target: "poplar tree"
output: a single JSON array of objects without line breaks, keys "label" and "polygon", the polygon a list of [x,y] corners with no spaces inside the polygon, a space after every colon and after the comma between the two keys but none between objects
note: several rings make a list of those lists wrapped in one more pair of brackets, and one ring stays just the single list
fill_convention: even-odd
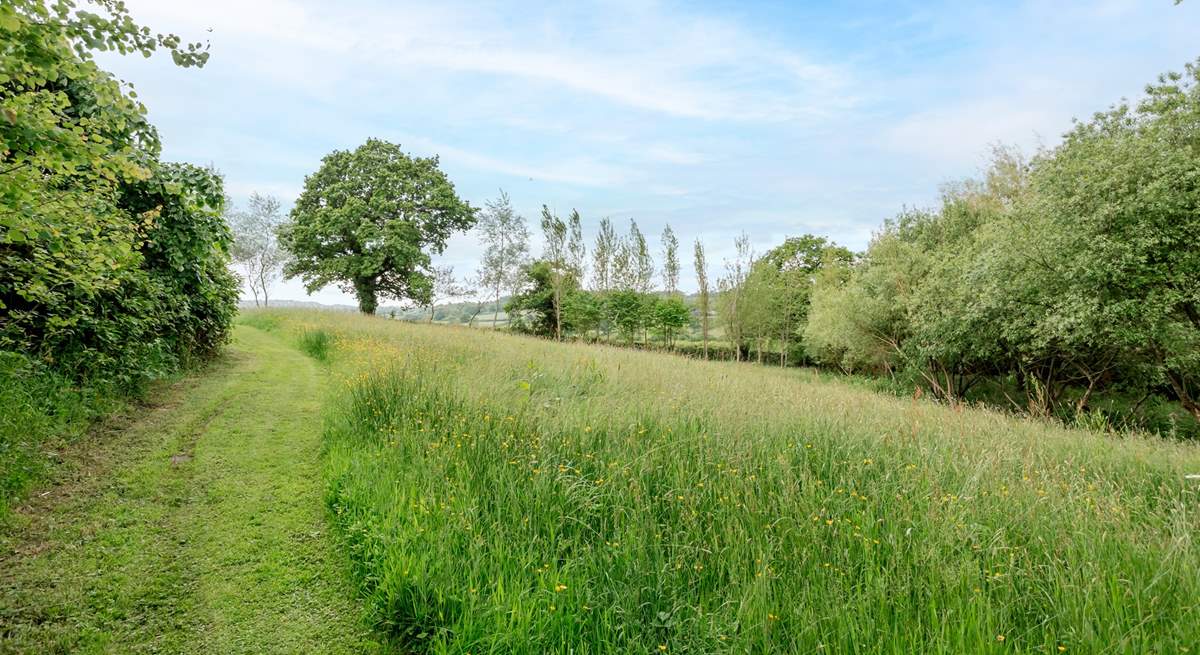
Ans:
[{"label": "poplar tree", "polygon": [[630,221],[629,246],[632,257],[631,276],[632,287],[639,292],[646,293],[650,291],[654,272],[653,263],[645,237],[638,227],[635,220]]},{"label": "poplar tree", "polygon": [[551,286],[555,323],[555,339],[562,340],[562,302],[569,275],[567,260],[567,225],[545,205],[543,204],[541,226],[545,240],[545,248],[543,257],[549,268],[548,280]]},{"label": "poplar tree", "polygon": [[612,286],[613,261],[617,244],[617,238],[610,219],[606,217],[601,219],[592,254],[593,290],[603,293],[609,291]]},{"label": "poplar tree", "polygon": [[694,245],[694,264],[699,288],[698,309],[700,316],[704,357],[707,359],[708,355],[709,322],[710,304],[707,264],[703,245],[698,238]]},{"label": "poplar tree", "polygon": [[568,232],[567,255],[569,260],[568,264],[576,280],[582,281],[585,275],[586,265],[586,246],[583,237],[580,213],[573,209],[568,221]]},{"label": "poplar tree", "polygon": [[680,268],[678,256],[678,241],[671,227],[667,225],[664,229],[662,236],[663,258],[664,263],[662,273],[665,291],[669,294],[675,294],[678,290],[679,272]]}]

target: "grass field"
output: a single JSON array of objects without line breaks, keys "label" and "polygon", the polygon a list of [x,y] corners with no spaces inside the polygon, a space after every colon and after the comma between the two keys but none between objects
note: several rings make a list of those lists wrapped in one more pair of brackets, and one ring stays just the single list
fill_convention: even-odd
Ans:
[{"label": "grass field", "polygon": [[320,474],[321,426],[319,417],[327,386],[326,372],[279,336],[240,326],[224,359],[160,391],[104,434],[91,433],[64,449],[64,461],[54,472],[53,484],[39,488],[13,512],[10,524],[0,529],[0,653],[371,653],[376,640],[361,620],[345,559],[337,550],[322,509]]},{"label": "grass field", "polygon": [[931,653],[995,652],[1178,653],[1200,645],[1200,483],[1185,476],[1200,471],[1200,447],[1149,437],[1086,432],[982,410],[958,409],[876,394],[804,372],[710,362],[603,347],[559,344],[476,330],[312,313],[255,314],[249,321],[291,335],[328,363],[339,387],[328,411],[325,441],[326,501],[355,570],[372,621],[388,633],[401,652],[470,653],[728,652]]}]

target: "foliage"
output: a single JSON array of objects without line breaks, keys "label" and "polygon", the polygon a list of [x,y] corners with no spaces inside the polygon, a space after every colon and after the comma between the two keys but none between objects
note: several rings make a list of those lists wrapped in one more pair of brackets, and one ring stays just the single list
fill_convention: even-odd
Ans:
[{"label": "foliage", "polygon": [[[6,435],[4,445],[35,456],[13,470],[39,470],[42,445],[76,435],[124,394],[141,392],[146,383],[215,353],[227,338],[237,299],[236,281],[227,270],[230,233],[221,219],[221,179],[214,172],[183,164],[159,162],[159,138],[132,89],[95,65],[93,50],[150,55],[157,49],[167,50],[179,66],[202,66],[209,57],[202,44],[184,44],[174,35],[155,34],[133,22],[123,2],[97,0],[98,13],[69,2],[18,0],[0,5],[0,215],[0,347],[30,378],[31,387],[40,387],[45,402],[13,404],[13,411],[27,427],[16,446]],[[0,476],[7,497],[20,492],[33,476],[6,472]]]},{"label": "foliage", "polygon": [[1147,399],[1161,395],[1174,399],[1200,426],[1200,240],[1200,92],[1200,66],[1193,64],[1182,74],[1164,74],[1137,104],[1123,103],[1076,125],[1059,146],[1027,160],[1011,148],[997,147],[982,178],[947,186],[936,211],[905,211],[878,233],[861,262],[836,267],[818,278],[804,340],[812,357],[848,370],[867,369],[916,380],[935,394],[956,403],[981,385],[998,380],[1017,390],[1030,412],[1092,422],[1097,394],[1135,394],[1144,398],[1132,407],[1150,425]]},{"label": "foliage", "polygon": [[[569,286],[577,284],[579,279],[568,257],[568,227],[557,215],[551,212],[547,205],[543,205],[541,220],[544,242],[544,251],[543,260],[546,265],[547,279],[551,294],[551,307],[553,314],[554,325],[553,336],[560,341],[563,335],[562,305]],[[574,218],[578,220],[578,215],[574,213]]]},{"label": "foliage", "polygon": [[537,260],[526,266],[524,273],[526,285],[522,291],[513,296],[505,306],[505,310],[510,316],[510,325],[515,330],[540,336],[553,337],[560,334],[562,326],[561,298],[568,295],[578,287],[578,281],[568,272],[556,272],[554,263],[544,260]]},{"label": "foliage", "polygon": [[648,309],[650,305],[646,295],[633,290],[621,289],[609,293],[606,297],[605,306],[609,320],[619,333],[628,343],[632,343],[647,325]]},{"label": "foliage", "polygon": [[[508,195],[502,189],[499,198],[487,202],[479,216],[478,227],[481,233],[484,247],[478,278],[482,287],[493,291],[494,301],[497,305],[503,292],[515,293],[522,282],[521,271],[529,256],[529,234],[524,218],[513,211]],[[496,327],[496,311],[493,315],[493,327]]]},{"label": "foliage", "polygon": [[670,295],[678,292],[680,268],[678,256],[678,240],[670,226],[666,225],[661,238],[663,250],[663,267],[662,271],[663,281],[663,290]]},{"label": "foliage", "polygon": [[747,330],[744,300],[746,289],[746,279],[753,267],[754,255],[748,236],[743,233],[735,239],[735,258],[725,262],[726,274],[718,280],[718,291],[716,307],[718,316],[725,331],[726,337],[733,343],[739,359],[745,356],[747,349]]},{"label": "foliage", "polygon": [[586,339],[591,338],[593,332],[598,331],[606,317],[606,305],[601,295],[581,289],[576,289],[568,293],[564,300],[563,309],[563,321],[568,330]]},{"label": "foliage", "polygon": [[398,145],[372,138],[353,151],[337,150],[324,157],[320,169],[306,178],[304,188],[291,213],[290,222],[280,227],[280,243],[293,257],[284,269],[286,277],[301,276],[310,292],[336,282],[344,291],[355,293],[362,313],[374,313],[380,299],[412,300],[423,305],[428,303],[432,289],[430,252],[440,255],[452,233],[474,226],[476,210],[458,198],[452,184],[438,167],[438,158],[409,157]]},{"label": "foliage", "polygon": [[628,287],[643,293],[650,291],[654,274],[654,266],[645,237],[638,227],[636,221],[631,219],[628,241],[631,260],[627,276],[628,282]]},{"label": "foliage", "polygon": [[593,275],[593,291],[606,292],[613,286],[614,264],[614,259],[618,245],[618,239],[610,219],[606,217],[600,220],[594,247],[592,251],[593,263],[592,267]]},{"label": "foliage", "polygon": [[698,297],[697,310],[701,327],[704,356],[707,357],[709,341],[710,306],[710,294],[707,263],[703,243],[697,238],[694,245],[694,267],[698,284]]},{"label": "foliage", "polygon": [[823,267],[847,264],[852,260],[852,252],[829,242],[826,238],[807,235],[789,238],[754,261],[740,291],[742,333],[746,339],[755,342],[760,354],[773,342],[780,346],[780,365],[786,365],[790,345],[803,330],[807,319],[813,284]]},{"label": "foliage", "polygon": [[683,330],[689,326],[691,317],[690,309],[678,295],[671,295],[662,299],[655,298],[649,309],[649,320],[653,328],[662,338],[665,345],[669,347],[673,345],[676,337]]},{"label": "foliage", "polygon": [[433,321],[436,303],[440,300],[442,301],[451,300],[468,295],[470,291],[468,287],[456,278],[452,266],[433,266],[430,275],[432,281],[431,292],[426,306],[429,312],[429,322]]},{"label": "foliage", "polygon": [[[270,285],[278,278],[281,267],[286,260],[285,252],[279,247],[276,233],[283,220],[278,198],[252,193],[246,211],[228,211],[226,218],[234,237],[230,251],[233,263],[242,269],[246,283],[253,295],[255,306],[268,306]],[[227,199],[227,209],[233,210]]]}]

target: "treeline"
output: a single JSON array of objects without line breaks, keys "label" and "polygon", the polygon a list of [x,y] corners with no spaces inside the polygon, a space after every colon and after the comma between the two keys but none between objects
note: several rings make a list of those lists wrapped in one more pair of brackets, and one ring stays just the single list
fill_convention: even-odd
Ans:
[{"label": "treeline", "polygon": [[139,391],[147,382],[211,355],[226,340],[238,296],[237,281],[227,268],[230,234],[220,214],[224,200],[221,178],[213,171],[190,165],[161,162],[159,137],[132,90],[95,64],[93,50],[149,55],[165,49],[180,67],[202,66],[209,56],[202,44],[184,44],[174,35],[156,35],[134,23],[121,2],[97,2],[99,13],[76,9],[69,3],[17,0],[0,4],[0,216],[0,406],[0,511],[36,471],[41,439],[74,426],[108,398]]},{"label": "treeline", "polygon": [[[511,329],[558,338],[573,335],[588,339],[616,337],[628,343],[649,341],[654,336],[669,346],[690,324],[691,313],[678,289],[679,268],[678,241],[668,225],[661,238],[663,250],[662,293],[653,293],[654,263],[644,235],[631,219],[627,235],[619,235],[609,218],[602,219],[590,258],[584,241],[580,215],[574,210],[565,221],[543,206],[541,222],[546,244],[543,258],[521,267],[518,279],[519,290],[506,305]],[[591,289],[583,288],[591,264]]]},{"label": "treeline", "polygon": [[[1121,420],[1146,427],[1145,409],[1163,398],[1200,422],[1200,66],[1188,65],[1184,74],[1164,74],[1135,105],[1124,102],[1075,125],[1059,146],[1027,158],[1012,147],[995,146],[983,176],[944,186],[939,206],[927,210],[907,209],[883,224],[864,253],[854,253],[821,237],[804,234],[757,256],[743,235],[712,290],[702,243],[694,245],[694,265],[700,291],[693,307],[678,293],[679,246],[669,225],[662,236],[661,286],[652,289],[657,268],[636,221],[621,235],[607,218],[601,221],[589,254],[577,211],[564,221],[544,206],[541,223],[546,245],[542,258],[528,262],[527,235],[503,196],[480,215],[488,251],[483,272],[496,296],[511,291],[508,309],[514,329],[550,337],[606,338],[669,345],[692,325],[700,326],[702,355],[709,352],[710,328],[719,328],[731,358],[779,363],[812,363],[846,372],[879,376],[950,402],[984,399],[1074,421],[1098,411],[1097,397],[1124,399]],[[520,243],[507,258],[491,256],[501,243]]]},{"label": "treeline", "polygon": [[1188,64],[1185,74],[1164,74],[1136,105],[1124,102],[1075,125],[1061,145],[1026,160],[1010,148],[996,148],[984,178],[946,187],[940,207],[932,211],[907,211],[887,222],[858,261],[825,269],[817,279],[804,336],[807,349],[820,361],[847,369],[916,377],[931,391],[948,400],[960,399],[983,380],[1003,378],[1022,393],[1025,406],[1034,413],[1069,415],[1085,412],[1097,392],[1117,391],[1138,396],[1166,395],[1200,421],[1200,67]]}]

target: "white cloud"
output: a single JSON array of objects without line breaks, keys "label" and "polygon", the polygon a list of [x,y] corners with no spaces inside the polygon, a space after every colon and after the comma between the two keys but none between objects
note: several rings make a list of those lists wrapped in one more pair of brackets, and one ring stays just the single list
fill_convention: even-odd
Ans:
[{"label": "white cloud", "polygon": [[642,155],[653,160],[674,164],[685,165],[697,165],[706,162],[709,158],[702,154],[681,149],[664,143],[648,144],[639,149]]},{"label": "white cloud", "polygon": [[461,165],[480,170],[493,172],[538,182],[554,182],[572,185],[594,187],[615,187],[630,183],[627,168],[611,166],[587,157],[572,157],[547,166],[522,164],[512,159],[492,156],[436,142],[420,137],[409,137],[403,141],[422,150],[438,154],[443,165]]},{"label": "white cloud", "polygon": [[1056,136],[1069,122],[1070,114],[1051,107],[1041,106],[1021,97],[998,97],[981,99],[972,99],[912,114],[902,119],[886,131],[884,140],[889,147],[901,153],[944,164],[948,169],[978,163],[990,144],[998,142],[1018,145],[1028,153],[1049,133]]},{"label": "white cloud", "polygon": [[177,31],[187,39],[209,36],[222,47],[234,42],[247,50],[240,64],[285,78],[317,83],[312,67],[337,68],[342,75],[364,72],[362,66],[421,74],[442,71],[499,75],[548,83],[641,110],[697,119],[768,121],[809,120],[852,104],[847,70],[774,43],[733,24],[652,6],[639,7],[635,19],[606,5],[597,6],[586,39],[554,29],[534,29],[478,7],[470,11],[409,5],[361,10],[335,3],[306,5],[296,0],[210,0],[201,4],[138,0],[130,3],[139,19]]}]

